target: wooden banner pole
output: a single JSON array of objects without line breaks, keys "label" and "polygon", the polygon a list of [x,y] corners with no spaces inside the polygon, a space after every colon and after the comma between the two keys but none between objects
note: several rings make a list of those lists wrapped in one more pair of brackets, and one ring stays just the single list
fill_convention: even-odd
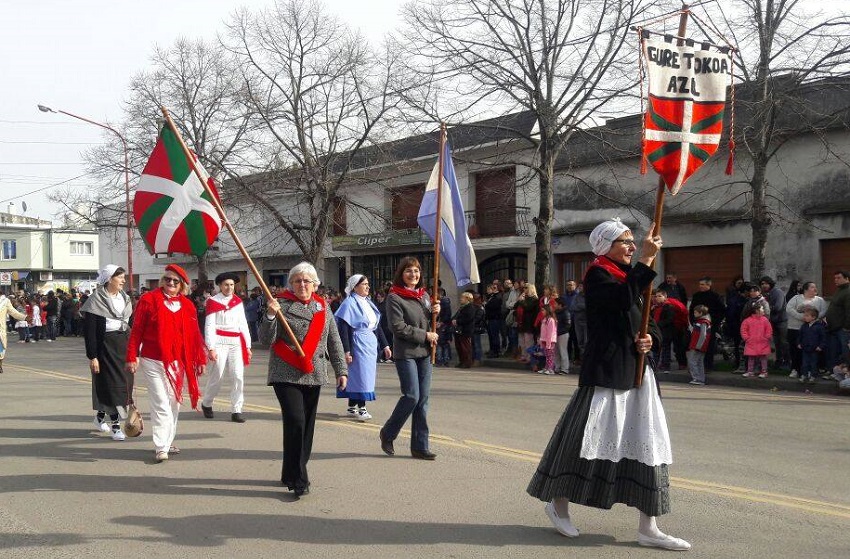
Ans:
[{"label": "wooden banner pole", "polygon": [[[434,244],[434,271],[432,295],[432,304],[440,301],[439,288],[440,255],[441,233],[442,186],[444,177],[444,152],[446,141],[446,127],[445,123],[441,123],[440,128],[440,138],[439,142],[437,195],[436,210],[436,224]],[[437,321],[438,317],[437,313],[432,313],[431,332],[437,332]],[[431,361],[433,365],[436,361],[436,344],[431,349]]]},{"label": "wooden banner pole", "polygon": [[[194,156],[187,147],[165,106],[160,108],[170,128],[177,138],[194,172],[211,199],[212,204],[216,210],[222,222],[230,234],[239,251],[258,282],[267,300],[271,301],[274,297],[255,265],[224,212],[222,207],[214,193],[209,189],[207,178],[203,177],[194,162]],[[296,351],[301,357],[305,356],[303,349],[281,311],[277,311],[276,316],[292,343]]]},{"label": "wooden banner pole", "polygon": [[[661,234],[663,214],[663,208],[666,190],[666,186],[663,177],[659,175],[653,221],[654,227],[650,236],[657,236]],[[646,287],[643,293],[642,319],[639,334],[641,338],[647,336],[652,300],[652,284]],[[683,38],[686,32],[688,16],[688,5],[683,3],[679,24],[677,45],[681,46],[684,42]],[[639,353],[635,375],[635,386],[640,387],[643,379],[645,366],[645,353]],[[655,269],[655,258],[650,264],[651,268]]]}]

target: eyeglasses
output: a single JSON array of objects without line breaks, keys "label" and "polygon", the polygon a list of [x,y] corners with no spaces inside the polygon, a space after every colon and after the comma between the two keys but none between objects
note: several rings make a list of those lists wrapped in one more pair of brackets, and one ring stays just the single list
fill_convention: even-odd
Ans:
[{"label": "eyeglasses", "polygon": [[171,277],[167,276],[163,278],[164,283],[171,284],[178,284],[182,282],[179,278]]},{"label": "eyeglasses", "polygon": [[298,279],[291,280],[292,285],[293,284],[311,284],[314,282],[313,281],[309,279],[300,278]]},{"label": "eyeglasses", "polygon": [[614,243],[618,243],[624,245],[622,246],[631,247],[636,247],[636,242],[632,239],[625,239],[621,240],[615,240]]}]

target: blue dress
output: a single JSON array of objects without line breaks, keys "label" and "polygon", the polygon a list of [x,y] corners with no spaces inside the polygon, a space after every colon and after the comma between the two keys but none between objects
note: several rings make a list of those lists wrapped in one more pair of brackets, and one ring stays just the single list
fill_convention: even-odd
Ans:
[{"label": "blue dress", "polygon": [[[337,398],[345,398],[356,400],[372,401],[376,399],[375,390],[379,337],[384,338],[378,327],[381,314],[370,299],[353,294],[342,302],[335,315],[344,346],[352,354],[352,361],[348,366],[348,382],[345,390],[337,390]],[[373,317],[366,311],[367,306],[372,311]]]}]

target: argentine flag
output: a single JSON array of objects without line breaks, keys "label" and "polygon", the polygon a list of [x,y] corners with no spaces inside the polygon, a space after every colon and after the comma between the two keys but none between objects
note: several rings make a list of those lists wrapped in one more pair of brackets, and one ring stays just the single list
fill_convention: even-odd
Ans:
[{"label": "argentine flag", "polygon": [[441,241],[440,252],[454,273],[458,286],[480,283],[477,261],[472,244],[467,232],[467,225],[449,145],[445,141],[443,157],[443,169],[441,174],[438,160],[427,183],[417,219],[420,228],[434,241],[436,234],[437,194],[438,183],[442,186],[441,210]]}]

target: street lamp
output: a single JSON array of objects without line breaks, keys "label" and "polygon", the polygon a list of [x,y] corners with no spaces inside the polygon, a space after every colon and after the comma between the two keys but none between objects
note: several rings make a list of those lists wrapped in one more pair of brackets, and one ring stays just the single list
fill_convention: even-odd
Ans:
[{"label": "street lamp", "polygon": [[83,121],[108,130],[113,133],[121,140],[123,148],[125,163],[124,167],[125,183],[125,199],[127,218],[127,262],[128,266],[127,270],[129,289],[132,294],[134,289],[133,278],[132,237],[132,211],[130,203],[129,168],[129,157],[127,144],[125,139],[118,131],[107,125],[61,110],[55,110],[44,105],[39,104],[38,109],[42,112],[60,113]]}]

